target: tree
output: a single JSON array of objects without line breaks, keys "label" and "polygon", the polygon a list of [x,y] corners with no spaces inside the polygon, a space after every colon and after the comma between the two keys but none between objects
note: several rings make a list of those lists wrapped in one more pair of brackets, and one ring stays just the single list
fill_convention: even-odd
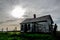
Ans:
[{"label": "tree", "polygon": [[53,34],[54,33],[56,36],[57,25],[56,23],[54,26]]}]

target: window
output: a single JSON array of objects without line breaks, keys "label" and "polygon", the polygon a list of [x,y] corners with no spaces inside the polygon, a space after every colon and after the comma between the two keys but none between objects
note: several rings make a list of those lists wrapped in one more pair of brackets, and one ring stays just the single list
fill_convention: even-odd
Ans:
[{"label": "window", "polygon": [[21,32],[24,32],[24,25],[22,23],[21,28]]},{"label": "window", "polygon": [[32,32],[32,30],[33,24],[30,24],[30,32]]},{"label": "window", "polygon": [[27,25],[27,32],[32,32],[32,30],[33,24],[31,23]]},{"label": "window", "polygon": [[27,32],[29,32],[30,28],[30,24],[27,24]]},{"label": "window", "polygon": [[27,24],[24,24],[24,32],[27,32]]}]

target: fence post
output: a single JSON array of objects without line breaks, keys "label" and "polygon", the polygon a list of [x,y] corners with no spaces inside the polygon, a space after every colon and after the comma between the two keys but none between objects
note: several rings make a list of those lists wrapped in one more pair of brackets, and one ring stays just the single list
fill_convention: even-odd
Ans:
[{"label": "fence post", "polygon": [[2,27],[2,31],[3,33],[3,29]]},{"label": "fence post", "polygon": [[6,31],[8,31],[8,27],[7,26]]},{"label": "fence post", "polygon": [[15,27],[14,31],[17,31],[17,27]]}]

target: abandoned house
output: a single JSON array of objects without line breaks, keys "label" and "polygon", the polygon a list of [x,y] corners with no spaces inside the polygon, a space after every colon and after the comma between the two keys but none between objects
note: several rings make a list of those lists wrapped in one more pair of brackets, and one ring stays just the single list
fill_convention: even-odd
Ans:
[{"label": "abandoned house", "polygon": [[20,23],[21,27],[21,30],[19,31],[24,32],[52,32],[53,28],[53,21],[50,15],[46,15],[41,17],[36,17],[36,14],[34,14],[34,18],[28,18],[24,20],[24,21]]}]

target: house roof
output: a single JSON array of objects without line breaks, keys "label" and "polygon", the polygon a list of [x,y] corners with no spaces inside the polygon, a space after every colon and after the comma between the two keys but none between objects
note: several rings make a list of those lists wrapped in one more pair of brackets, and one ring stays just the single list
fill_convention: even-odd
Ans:
[{"label": "house roof", "polygon": [[36,22],[40,22],[38,21],[43,22],[47,21],[47,19],[50,19],[52,24],[53,22],[53,21],[50,15],[46,15],[41,17],[35,18],[29,18],[25,19],[22,23],[21,21],[21,24],[24,23]]}]

